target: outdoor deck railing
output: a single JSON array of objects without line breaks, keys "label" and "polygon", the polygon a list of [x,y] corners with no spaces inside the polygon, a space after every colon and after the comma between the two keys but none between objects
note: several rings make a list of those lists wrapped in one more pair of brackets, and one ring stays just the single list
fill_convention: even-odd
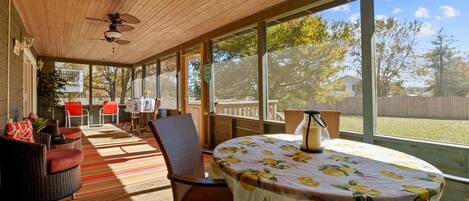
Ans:
[{"label": "outdoor deck railing", "polygon": [[[254,118],[258,118],[258,112],[259,108],[258,105],[258,101],[216,101],[215,104],[215,112],[218,114],[224,114],[236,116],[250,117]],[[269,100],[267,110],[268,110],[267,114],[269,120],[283,121],[283,116],[278,113],[277,111],[279,100]]]}]

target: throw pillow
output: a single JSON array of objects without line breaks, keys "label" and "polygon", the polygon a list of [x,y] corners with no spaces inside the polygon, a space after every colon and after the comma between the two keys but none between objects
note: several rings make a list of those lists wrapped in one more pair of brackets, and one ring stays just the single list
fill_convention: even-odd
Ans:
[{"label": "throw pillow", "polygon": [[24,121],[15,122],[11,122],[6,125],[6,133],[8,137],[27,142],[35,143],[33,132],[33,128],[31,122],[28,120],[22,120]]}]

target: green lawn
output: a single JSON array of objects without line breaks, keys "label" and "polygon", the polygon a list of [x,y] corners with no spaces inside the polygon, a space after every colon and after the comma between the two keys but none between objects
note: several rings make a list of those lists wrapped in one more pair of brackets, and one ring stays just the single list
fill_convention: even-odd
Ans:
[{"label": "green lawn", "polygon": [[[422,139],[435,141],[469,145],[469,120],[445,120],[427,119],[409,118],[387,117],[378,117],[377,128],[379,134],[391,136]],[[342,130],[362,132],[363,128],[362,116],[341,115],[340,128]]]}]

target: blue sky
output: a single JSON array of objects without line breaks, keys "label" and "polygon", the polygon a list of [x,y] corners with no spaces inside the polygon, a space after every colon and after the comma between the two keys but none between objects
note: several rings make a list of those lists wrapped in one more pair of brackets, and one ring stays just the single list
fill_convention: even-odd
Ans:
[{"label": "blue sky", "polygon": [[[400,20],[407,21],[411,21],[416,20],[423,23],[421,32],[418,37],[418,50],[423,51],[431,47],[430,42],[435,36],[436,32],[441,28],[444,28],[444,32],[448,35],[452,35],[456,41],[454,44],[459,51],[469,52],[469,20],[468,16],[469,10],[469,0],[375,0],[375,18],[395,17]],[[321,12],[321,15],[331,20],[350,20],[358,18],[360,13],[359,0],[348,4]]]},{"label": "blue sky", "polygon": [[[443,27],[445,35],[451,35],[455,41],[453,45],[458,50],[469,55],[469,20],[468,16],[469,10],[469,0],[375,0],[375,19],[394,17],[401,21],[406,21],[408,22],[416,20],[422,23],[421,30],[417,37],[417,44],[416,48],[419,53],[423,53],[432,48],[431,42],[435,37],[438,31]],[[347,21],[360,19],[360,3],[359,0],[321,12],[320,15],[331,21],[338,21],[343,20]],[[414,79],[407,77],[404,86],[426,86],[425,78],[419,79]],[[351,71],[348,71],[344,74],[355,74]]]}]

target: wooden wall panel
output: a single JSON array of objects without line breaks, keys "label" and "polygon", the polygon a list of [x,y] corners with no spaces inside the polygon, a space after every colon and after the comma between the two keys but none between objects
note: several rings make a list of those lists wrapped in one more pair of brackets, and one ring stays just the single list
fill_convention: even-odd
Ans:
[{"label": "wooden wall panel", "polygon": [[215,146],[233,137],[233,125],[232,118],[228,116],[221,116],[217,115],[213,117],[214,121],[213,126],[214,139],[210,141],[212,141],[213,142]]},{"label": "wooden wall panel", "polygon": [[[23,87],[23,54],[17,55],[12,52],[13,48],[13,39],[17,39],[22,42],[24,36],[26,36],[26,31],[19,16],[14,4],[11,5],[11,27],[10,38],[8,38],[9,26],[9,9],[8,0],[0,1],[0,76],[0,128],[4,127],[7,120],[7,110],[11,119],[17,120],[22,119]],[[10,57],[10,67],[8,71],[8,54]],[[8,49],[8,44],[10,41],[11,45],[10,49]],[[9,89],[9,98],[7,98],[7,92]],[[9,82],[8,81],[8,76],[10,77]]]}]

